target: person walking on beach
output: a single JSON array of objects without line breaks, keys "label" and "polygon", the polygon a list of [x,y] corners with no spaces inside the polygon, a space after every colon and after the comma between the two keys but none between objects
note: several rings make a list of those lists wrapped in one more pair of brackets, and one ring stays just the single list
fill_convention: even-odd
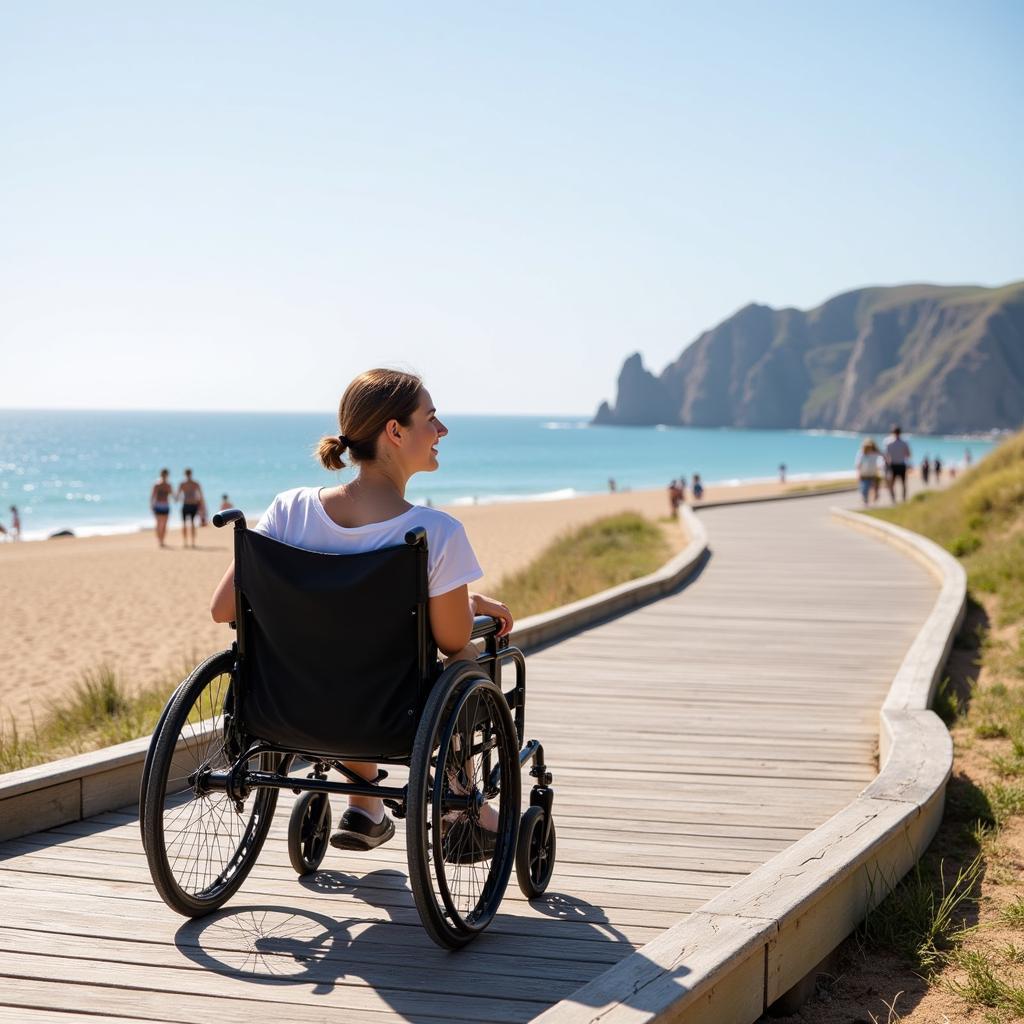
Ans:
[{"label": "person walking on beach", "polygon": [[160,471],[160,477],[153,485],[150,498],[151,509],[155,517],[156,523],[156,535],[159,547],[166,547],[165,539],[170,506],[171,495],[173,488],[169,480],[169,470],[165,468]]},{"label": "person walking on beach", "polygon": [[682,493],[677,480],[673,479],[668,486],[668,494],[670,509],[670,517],[675,517],[678,512],[678,508],[682,500]]},{"label": "person walking on beach", "polygon": [[890,434],[885,441],[885,459],[887,467],[887,481],[891,501],[895,504],[895,485],[898,479],[901,484],[901,500],[905,501],[907,496],[907,469],[910,461],[911,453],[909,445],[902,439],[900,425],[894,425]]},{"label": "person walking on beach", "polygon": [[923,485],[928,487],[930,476],[930,470],[931,468],[929,458],[926,452],[920,464],[920,472]]},{"label": "person walking on beach", "polygon": [[221,503],[219,509],[221,511],[229,510],[233,507],[230,501],[229,497],[227,493],[222,494],[222,498]]},{"label": "person walking on beach", "polygon": [[858,474],[860,494],[864,505],[869,505],[873,495],[877,501],[878,486],[885,464],[874,440],[869,438],[864,441],[855,461],[855,468]]},{"label": "person walking on beach", "polygon": [[21,538],[21,523],[19,513],[17,507],[13,505],[10,506],[11,520],[11,537],[13,541],[19,541]]},{"label": "person walking on beach", "polygon": [[195,549],[196,517],[204,500],[201,485],[193,479],[191,469],[187,467],[184,471],[185,479],[179,484],[175,497],[175,501],[182,500],[182,517],[183,547],[189,547],[189,536],[191,531],[191,546]]},{"label": "person walking on beach", "polygon": [[785,463],[780,463],[778,468],[779,472],[779,484],[786,484],[786,474],[787,468]]},{"label": "person walking on beach", "polygon": [[[323,553],[354,554],[402,544],[407,529],[422,526],[428,534],[428,617],[435,644],[449,660],[476,660],[478,652],[470,642],[474,615],[489,615],[501,620],[498,636],[507,636],[514,624],[508,607],[496,599],[468,591],[468,585],[483,575],[462,523],[444,511],[411,505],[405,496],[408,481],[414,473],[434,471],[439,467],[437,445],[448,434],[420,377],[388,368],[363,372],[349,384],[339,404],[339,435],[322,437],[318,447],[319,462],[330,471],[345,468],[347,458],[359,468],[355,480],[332,487],[303,487],[278,494],[255,528],[258,533],[293,546]],[[345,850],[370,850],[391,839],[396,830],[379,797],[352,797],[330,844]],[[494,853],[498,813],[485,802],[475,823],[462,817],[451,825],[447,833],[456,849],[469,847],[483,858]],[[234,564],[230,566],[211,599],[211,615],[216,622],[229,622],[235,617]],[[346,762],[346,766],[365,780],[377,777],[377,765],[366,762]],[[455,829],[466,836],[465,846],[455,836]]]},{"label": "person walking on beach", "polygon": [[692,475],[691,490],[694,500],[698,501],[702,500],[704,490],[699,473],[695,473]]},{"label": "person walking on beach", "polygon": [[942,459],[938,456],[936,456],[933,461],[933,468],[936,486],[941,485],[941,477],[943,466]]}]

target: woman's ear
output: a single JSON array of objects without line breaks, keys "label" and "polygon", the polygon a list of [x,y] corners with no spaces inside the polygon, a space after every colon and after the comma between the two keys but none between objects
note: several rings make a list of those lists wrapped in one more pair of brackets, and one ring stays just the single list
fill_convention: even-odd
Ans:
[{"label": "woman's ear", "polygon": [[383,433],[388,442],[392,444],[401,444],[401,425],[397,419],[390,419],[385,425]]}]

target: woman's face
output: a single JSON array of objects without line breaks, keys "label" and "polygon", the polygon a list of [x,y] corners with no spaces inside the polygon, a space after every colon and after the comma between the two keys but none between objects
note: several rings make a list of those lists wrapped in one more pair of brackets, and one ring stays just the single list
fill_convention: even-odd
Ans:
[{"label": "woman's face", "polygon": [[412,472],[437,470],[439,464],[437,448],[439,440],[448,434],[448,429],[437,417],[433,402],[427,389],[422,389],[420,402],[413,414],[410,426],[404,430],[408,438],[407,444],[402,446],[409,460],[409,468]]}]

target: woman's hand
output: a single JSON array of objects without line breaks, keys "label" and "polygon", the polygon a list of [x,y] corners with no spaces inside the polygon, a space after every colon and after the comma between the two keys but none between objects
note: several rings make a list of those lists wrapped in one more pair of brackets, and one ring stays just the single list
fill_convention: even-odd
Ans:
[{"label": "woman's hand", "polygon": [[501,626],[498,631],[497,636],[504,636],[510,633],[514,624],[513,617],[508,607],[503,603],[497,600],[480,594],[472,593],[470,597],[471,605],[474,615],[484,615],[496,618],[501,621]]}]

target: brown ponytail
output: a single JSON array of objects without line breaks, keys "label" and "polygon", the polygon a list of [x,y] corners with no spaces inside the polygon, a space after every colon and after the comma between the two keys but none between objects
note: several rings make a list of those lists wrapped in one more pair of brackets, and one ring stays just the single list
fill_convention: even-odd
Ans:
[{"label": "brown ponytail", "polygon": [[395,419],[404,427],[409,426],[413,413],[419,404],[423,381],[418,376],[402,371],[378,368],[363,372],[348,385],[339,405],[338,420],[341,434],[322,437],[316,449],[316,456],[326,469],[339,470],[347,466],[341,455],[348,451],[352,462],[367,462],[375,460],[377,439],[389,420]]}]

